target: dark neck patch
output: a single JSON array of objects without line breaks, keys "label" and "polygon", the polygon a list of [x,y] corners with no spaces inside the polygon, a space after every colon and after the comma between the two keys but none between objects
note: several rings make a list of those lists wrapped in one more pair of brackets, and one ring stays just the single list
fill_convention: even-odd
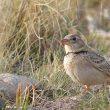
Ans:
[{"label": "dark neck patch", "polygon": [[83,50],[82,51],[74,52],[70,52],[66,53],[66,56],[70,54],[83,54],[88,52]]}]

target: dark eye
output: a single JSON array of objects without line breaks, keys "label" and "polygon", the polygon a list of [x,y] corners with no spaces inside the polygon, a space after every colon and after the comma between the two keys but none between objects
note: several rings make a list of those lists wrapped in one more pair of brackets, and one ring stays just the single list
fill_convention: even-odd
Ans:
[{"label": "dark eye", "polygon": [[76,37],[73,37],[72,40],[76,41]]}]

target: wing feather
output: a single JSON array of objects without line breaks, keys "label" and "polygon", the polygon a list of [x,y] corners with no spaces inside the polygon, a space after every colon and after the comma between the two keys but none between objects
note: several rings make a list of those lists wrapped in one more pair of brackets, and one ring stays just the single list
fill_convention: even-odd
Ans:
[{"label": "wing feather", "polygon": [[97,53],[93,51],[87,51],[86,56],[86,60],[87,60],[91,63],[92,63],[94,67],[101,71],[105,73],[109,76],[110,76],[110,64],[109,60],[106,59],[108,58],[106,58],[98,53]]}]

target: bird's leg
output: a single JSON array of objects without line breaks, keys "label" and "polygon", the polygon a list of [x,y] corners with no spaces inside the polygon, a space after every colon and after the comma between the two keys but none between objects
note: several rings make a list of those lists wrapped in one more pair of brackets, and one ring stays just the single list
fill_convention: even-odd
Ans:
[{"label": "bird's leg", "polygon": [[82,97],[87,90],[88,90],[88,86],[86,85],[84,85],[83,88],[84,89],[81,93],[81,95]]}]

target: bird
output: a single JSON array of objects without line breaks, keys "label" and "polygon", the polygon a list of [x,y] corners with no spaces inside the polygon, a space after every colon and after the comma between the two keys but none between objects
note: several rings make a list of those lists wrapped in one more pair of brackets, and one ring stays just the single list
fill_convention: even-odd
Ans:
[{"label": "bird", "polygon": [[104,55],[103,55],[97,50],[89,46],[87,42],[86,43],[86,39],[79,34],[77,33],[72,33],[74,34],[69,34],[64,37],[61,41],[62,45],[63,45],[65,50],[65,54],[63,62],[64,68],[66,72],[67,76],[68,74],[72,80],[76,83],[80,83],[84,85],[84,91],[81,93],[85,93],[88,89],[89,86],[91,86],[103,84],[110,84],[110,63]]}]

